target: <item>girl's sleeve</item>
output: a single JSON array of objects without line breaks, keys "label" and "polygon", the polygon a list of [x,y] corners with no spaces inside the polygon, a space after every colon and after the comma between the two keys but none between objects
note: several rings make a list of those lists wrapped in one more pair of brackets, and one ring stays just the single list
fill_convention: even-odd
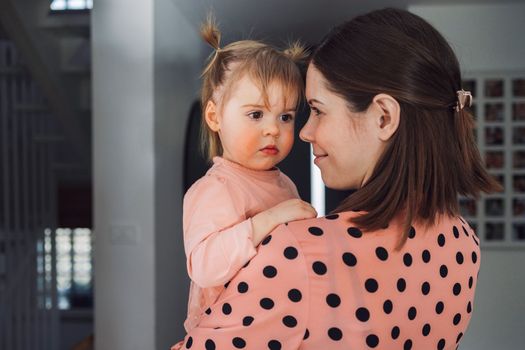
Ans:
[{"label": "girl's sleeve", "polygon": [[305,259],[296,240],[284,225],[280,225],[258,246],[258,254],[233,278],[219,298],[205,313],[199,325],[185,336],[183,349],[278,349],[285,350],[298,349],[303,339],[308,336],[307,325],[309,298],[309,282]]},{"label": "girl's sleeve", "polygon": [[242,266],[254,256],[256,252],[252,239],[252,226],[251,219],[245,216],[242,199],[236,194],[235,187],[225,179],[209,175],[203,178],[190,189],[184,198],[183,217],[184,240],[188,274],[193,281],[202,288],[206,288],[225,284],[239,271]]}]

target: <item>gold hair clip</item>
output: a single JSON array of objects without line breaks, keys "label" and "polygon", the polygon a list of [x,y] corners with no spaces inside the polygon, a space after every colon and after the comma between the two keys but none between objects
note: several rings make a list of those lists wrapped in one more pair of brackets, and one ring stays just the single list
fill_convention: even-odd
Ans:
[{"label": "gold hair clip", "polygon": [[473,97],[472,96],[470,91],[466,91],[462,89],[457,91],[457,102],[455,108],[456,112],[458,112],[461,110],[468,104],[468,107],[472,106]]}]

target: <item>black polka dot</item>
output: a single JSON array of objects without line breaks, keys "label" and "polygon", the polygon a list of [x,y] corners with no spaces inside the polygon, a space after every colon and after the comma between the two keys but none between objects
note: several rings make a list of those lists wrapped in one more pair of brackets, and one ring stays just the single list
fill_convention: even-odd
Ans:
[{"label": "black polka dot", "polygon": [[472,252],[472,261],[475,265],[477,261],[477,254],[476,252]]},{"label": "black polka dot", "polygon": [[394,338],[394,340],[398,338],[400,334],[400,328],[398,326],[394,326],[391,331],[391,336],[393,340]]},{"label": "black polka dot", "polygon": [[349,235],[355,238],[360,238],[362,235],[362,233],[360,229],[355,227],[349,227],[347,231]]},{"label": "black polka dot", "polygon": [[228,281],[224,286],[225,289],[228,288],[229,284],[230,286],[231,281]]},{"label": "black polka dot", "polygon": [[469,289],[471,289],[473,285],[473,277],[471,276],[470,275],[468,283]]},{"label": "black polka dot", "polygon": [[422,329],[422,335],[424,336],[428,336],[431,330],[431,328],[430,323],[429,325],[428,323],[424,325]]},{"label": "black polka dot", "polygon": [[284,251],[284,255],[286,258],[291,260],[296,258],[298,256],[298,252],[296,248],[289,246],[291,247],[287,247]]},{"label": "black polka dot", "polygon": [[453,233],[455,238],[459,238],[459,231],[455,225],[453,228]]},{"label": "black polka dot", "polygon": [[461,315],[462,314],[458,313],[454,316],[453,321],[453,323],[454,325],[458,325],[460,323],[461,319]]},{"label": "black polka dot", "polygon": [[272,299],[268,298],[264,298],[260,300],[260,306],[264,309],[269,310],[273,308],[274,307],[274,303]]},{"label": "black polka dot", "polygon": [[279,341],[275,340],[270,340],[268,343],[268,349],[273,350],[280,350],[282,347],[281,343]]},{"label": "black polka dot", "polygon": [[206,350],[215,350],[216,347],[214,341],[210,339],[207,339],[205,343],[205,346]]},{"label": "black polka dot", "polygon": [[401,279],[398,279],[397,284],[397,288],[399,292],[404,292],[404,291],[406,288],[406,282],[403,278],[399,278]]},{"label": "black polka dot", "polygon": [[430,291],[430,284],[428,282],[424,282],[422,285],[421,289],[423,294],[424,295],[428,295]]},{"label": "black polka dot", "polygon": [[386,249],[382,247],[378,247],[377,249],[376,247],[376,255],[380,260],[385,261],[388,259],[388,253]]},{"label": "black polka dot", "polygon": [[408,267],[412,265],[412,258],[411,254],[407,253],[405,253],[403,257],[403,261],[405,265],[406,266]]},{"label": "black polka dot", "polygon": [[277,269],[273,266],[269,265],[264,268],[263,271],[264,276],[268,278],[272,278],[276,276],[277,274]]},{"label": "black polka dot", "polygon": [[462,226],[463,231],[465,235],[465,236],[469,237],[469,233],[468,232],[464,226]]},{"label": "black polka dot", "polygon": [[472,311],[472,305],[470,301],[469,300],[467,307],[467,313],[471,313]]},{"label": "black polka dot", "polygon": [[317,261],[313,263],[312,267],[314,272],[319,275],[323,275],[327,272],[327,268],[325,264],[323,262]]},{"label": "black polka dot", "polygon": [[456,344],[459,343],[460,339],[462,338],[463,334],[464,333],[460,332],[457,337]]},{"label": "black polka dot", "polygon": [[329,306],[334,307],[334,308],[339,306],[341,302],[341,301],[340,297],[336,294],[332,294],[334,293],[330,294],[326,297],[326,301]]},{"label": "black polka dot", "polygon": [[251,316],[247,316],[243,318],[243,326],[250,326],[254,320],[255,319]]},{"label": "black polka dot", "polygon": [[294,316],[286,315],[282,320],[283,324],[288,327],[291,328],[295,327],[297,325],[297,321]]},{"label": "black polka dot", "polygon": [[428,250],[424,250],[422,253],[422,258],[423,262],[428,263],[430,261],[431,257],[431,255],[429,251]]},{"label": "black polka dot", "polygon": [[243,267],[244,268],[246,268],[249,264],[251,260],[250,260],[244,264]]},{"label": "black polka dot", "polygon": [[377,291],[378,287],[378,283],[375,279],[371,278],[365,281],[365,287],[368,292],[373,293]]},{"label": "black polka dot", "polygon": [[440,233],[438,237],[438,244],[441,248],[442,247],[444,246],[446,241],[445,237],[443,233]]},{"label": "black polka dot", "polygon": [[446,343],[444,339],[440,339],[439,343],[438,341],[437,349],[439,350],[443,350],[445,346]]},{"label": "black polka dot", "polygon": [[379,344],[379,339],[376,335],[372,334],[370,335],[368,335],[366,339],[366,342],[369,347],[374,348]]},{"label": "black polka dot", "polygon": [[293,302],[299,302],[302,298],[302,293],[297,289],[291,289],[288,293],[288,298]]},{"label": "black polka dot", "polygon": [[414,320],[416,317],[417,313],[417,309],[414,307],[410,307],[408,313],[408,317],[410,320]]},{"label": "black polka dot", "polygon": [[357,319],[362,322],[365,322],[369,320],[370,314],[367,308],[361,307],[357,309],[355,314]]},{"label": "black polka dot", "polygon": [[205,312],[207,315],[210,315],[212,311],[211,308],[207,308]]},{"label": "black polka dot", "polygon": [[391,300],[386,300],[383,304],[383,309],[386,314],[390,314],[391,313],[393,309],[393,305]]},{"label": "black polka dot", "polygon": [[354,254],[350,253],[351,252],[347,252],[343,254],[342,259],[343,261],[347,266],[352,267],[356,265],[357,264],[357,260]]},{"label": "black polka dot", "polygon": [[236,349],[237,348],[240,349],[245,348],[246,344],[246,341],[243,339],[239,337],[235,337],[234,339],[233,337],[232,343]]},{"label": "black polka dot", "polygon": [[456,260],[458,264],[463,264],[464,260],[463,254],[460,252],[459,251],[456,255]]},{"label": "black polka dot", "polygon": [[324,233],[322,229],[318,227],[309,227],[308,229],[309,233],[315,236],[320,236]]},{"label": "black polka dot", "polygon": [[435,310],[437,314],[441,314],[443,312],[444,308],[444,303],[440,301],[437,304],[436,302]]},{"label": "black polka dot", "polygon": [[261,243],[262,245],[266,245],[271,241],[272,237],[272,235],[269,235],[265,237]]},{"label": "black polka dot", "polygon": [[303,337],[303,340],[305,340],[309,338],[310,334],[308,329],[307,328]]},{"label": "black polka dot", "polygon": [[326,219],[331,220],[335,220],[339,218],[339,215],[337,214],[333,214],[325,216]]},{"label": "black polka dot", "polygon": [[342,331],[339,328],[333,327],[328,330],[328,335],[332,340],[337,341],[341,340],[343,335]]},{"label": "black polka dot", "polygon": [[247,283],[245,282],[241,282],[239,283],[237,288],[239,293],[246,293],[248,291],[249,287]]},{"label": "black polka dot", "polygon": [[230,304],[228,303],[224,303],[222,307],[222,311],[225,315],[229,315],[232,311],[232,308]]},{"label": "black polka dot", "polygon": [[456,297],[457,296],[461,293],[461,287],[460,283],[455,283],[453,287],[453,293]]},{"label": "black polka dot", "polygon": [[193,340],[191,336],[187,339],[185,346],[188,350],[189,349],[191,348],[193,344]]},{"label": "black polka dot", "polygon": [[414,227],[411,227],[409,231],[408,238],[412,239],[415,238],[416,234],[416,231]]},{"label": "black polka dot", "polygon": [[412,340],[409,339],[404,342],[404,344],[403,349],[406,350],[411,350],[412,348]]},{"label": "black polka dot", "polygon": [[446,265],[441,265],[440,270],[440,275],[443,279],[444,278],[448,275],[448,269]]}]

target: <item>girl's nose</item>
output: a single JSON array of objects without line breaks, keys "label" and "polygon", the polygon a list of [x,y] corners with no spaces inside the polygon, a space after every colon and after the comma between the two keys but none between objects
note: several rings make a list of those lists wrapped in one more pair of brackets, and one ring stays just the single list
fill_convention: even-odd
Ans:
[{"label": "girl's nose", "polygon": [[274,137],[279,135],[280,132],[278,123],[274,122],[268,122],[265,126],[264,130],[264,134],[267,135],[274,136]]}]

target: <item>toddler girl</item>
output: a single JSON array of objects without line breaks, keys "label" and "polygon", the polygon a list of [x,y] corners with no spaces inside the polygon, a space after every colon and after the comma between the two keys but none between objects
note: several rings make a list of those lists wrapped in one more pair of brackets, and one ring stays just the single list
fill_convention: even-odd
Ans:
[{"label": "toddler girl", "polygon": [[[202,37],[216,50],[203,73],[202,101],[202,140],[213,165],[204,177],[195,182],[184,196],[183,219],[184,241],[187,260],[187,268],[191,281],[187,319],[184,325],[187,333],[197,325],[200,318],[215,301],[227,282],[256,254],[258,245],[278,225],[289,221],[315,217],[317,213],[311,205],[300,200],[297,190],[292,181],[275,166],[287,156],[294,142],[294,121],[297,107],[300,101],[303,85],[303,81],[296,62],[304,57],[304,50],[295,44],[283,53],[258,41],[245,40],[232,43],[223,48],[219,47],[220,33],[211,18],[201,28]],[[171,349],[179,349],[182,343],[178,343]]]}]

